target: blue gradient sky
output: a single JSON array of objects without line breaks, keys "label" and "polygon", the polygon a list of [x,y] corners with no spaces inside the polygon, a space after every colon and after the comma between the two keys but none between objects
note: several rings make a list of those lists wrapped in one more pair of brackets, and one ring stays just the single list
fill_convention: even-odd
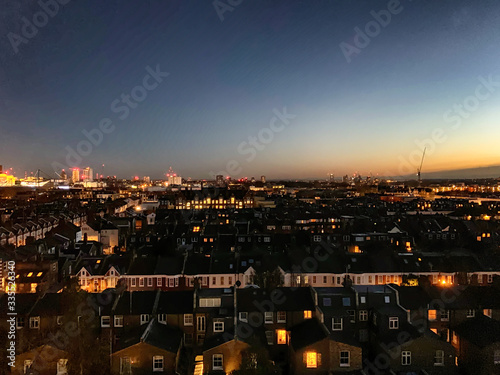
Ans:
[{"label": "blue gradient sky", "polygon": [[[225,171],[228,160],[239,162],[239,176],[267,176],[271,178],[303,178],[352,173],[402,175],[402,160],[410,161],[412,152],[420,152],[414,141],[428,138],[434,129],[442,127],[448,140],[429,148],[425,164],[426,171],[500,164],[500,86],[456,130],[442,115],[475,92],[479,76],[500,75],[500,3],[496,0],[401,1],[402,11],[348,64],[338,44],[353,41],[355,26],[363,29],[372,18],[369,11],[387,9],[387,1],[275,1],[245,0],[220,20],[211,1],[71,1],[15,54],[7,36],[9,32],[21,34],[22,16],[31,19],[40,8],[37,4],[8,0],[0,11],[0,164],[14,168],[18,176],[38,168],[51,174],[54,160],[65,165],[66,145],[74,148],[84,137],[81,130],[96,128],[103,117],[112,118],[116,127],[78,166],[106,166],[105,173],[126,177],[134,175],[160,177],[171,165],[184,177],[209,178],[211,172]],[[147,66],[157,66],[171,74],[122,122],[110,108],[110,103],[142,82]],[[269,125],[274,110],[285,108],[297,117],[249,162],[237,150],[239,144]]]}]

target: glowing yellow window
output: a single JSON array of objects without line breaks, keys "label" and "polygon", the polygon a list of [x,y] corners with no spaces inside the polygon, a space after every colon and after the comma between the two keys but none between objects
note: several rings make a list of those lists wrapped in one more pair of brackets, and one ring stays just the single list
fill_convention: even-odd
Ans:
[{"label": "glowing yellow window", "polygon": [[304,313],[304,319],[311,319],[312,317],[312,311],[308,310],[305,310]]},{"label": "glowing yellow window", "polygon": [[287,344],[287,339],[286,330],[277,330],[277,344]]},{"label": "glowing yellow window", "polygon": [[428,320],[431,321],[435,321],[437,316],[437,311],[435,310],[428,310]]},{"label": "glowing yellow window", "polygon": [[33,273],[34,272],[29,272],[27,275],[27,277],[32,277]]},{"label": "glowing yellow window", "polygon": [[43,272],[38,272],[37,277],[38,277],[42,276]]},{"label": "glowing yellow window", "polygon": [[307,368],[317,368],[318,366],[318,356],[316,352],[306,352],[305,354],[304,352],[305,359],[305,363]]}]

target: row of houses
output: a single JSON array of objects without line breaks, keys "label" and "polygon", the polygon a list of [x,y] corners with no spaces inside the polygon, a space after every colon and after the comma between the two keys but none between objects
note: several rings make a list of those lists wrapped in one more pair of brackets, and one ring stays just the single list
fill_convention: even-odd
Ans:
[{"label": "row of houses", "polygon": [[[110,367],[111,374],[179,373],[202,374],[229,373],[249,363],[243,359],[249,356],[257,362],[257,353],[265,352],[258,360],[267,362],[289,374],[458,374],[459,370],[466,374],[491,375],[500,371],[500,290],[493,287],[406,287],[390,285],[329,288],[246,288],[198,289],[186,291],[153,291],[131,292],[118,289],[107,289],[105,298],[96,298],[94,322],[99,328],[99,337],[109,343]],[[64,292],[41,296],[25,295],[20,298],[16,329],[34,339],[68,325],[63,306]],[[17,355],[17,367],[22,370],[36,362],[40,348]],[[55,356],[54,367],[68,359]],[[78,325],[83,317],[75,317]],[[254,367],[266,365],[253,362]]]}]

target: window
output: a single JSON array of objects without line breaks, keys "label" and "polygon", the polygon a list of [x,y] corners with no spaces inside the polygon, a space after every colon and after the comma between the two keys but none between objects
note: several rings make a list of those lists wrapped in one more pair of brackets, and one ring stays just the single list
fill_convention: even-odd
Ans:
[{"label": "window", "polygon": [[341,351],[340,354],[340,367],[349,367],[350,365],[350,352],[348,351]]},{"label": "window", "polygon": [[440,314],[441,316],[441,321],[449,321],[449,310],[441,310]]},{"label": "window", "polygon": [[101,327],[110,327],[110,323],[111,321],[110,316],[102,316],[101,319]]},{"label": "window", "polygon": [[221,305],[221,298],[200,298],[199,302],[199,306],[202,307],[220,307]]},{"label": "window", "polygon": [[153,356],[153,372],[162,372],[164,368],[164,357],[162,356]]},{"label": "window", "polygon": [[367,321],[368,319],[368,311],[366,310],[360,310],[359,313],[359,320],[362,321]]},{"label": "window", "polygon": [[217,333],[224,332],[224,323],[223,319],[215,319],[213,323],[213,329],[214,333]]},{"label": "window", "polygon": [[304,355],[304,361],[307,369],[308,368],[317,368],[320,364],[321,359],[321,354],[314,352],[305,352]]},{"label": "window", "polygon": [[466,316],[467,318],[471,318],[475,317],[475,310],[471,309],[467,310]]},{"label": "window", "polygon": [[401,355],[401,364],[404,365],[411,365],[411,352],[409,351],[403,351]]},{"label": "window", "polygon": [[383,276],[379,275],[378,278],[378,282],[379,286],[381,284],[383,284]]},{"label": "window", "polygon": [[25,325],[25,321],[24,317],[17,317],[16,322],[17,328],[19,329],[24,327]]},{"label": "window", "polygon": [[273,331],[267,331],[265,332],[267,344],[269,345],[273,345],[274,343],[274,335]]},{"label": "window", "polygon": [[243,322],[248,322],[248,313],[246,312],[240,312],[239,315],[239,320]]},{"label": "window", "polygon": [[115,316],[114,317],[114,327],[123,327],[123,315],[117,315]]},{"label": "window", "polygon": [[162,324],[167,324],[167,314],[163,313],[162,314],[158,314],[158,322]]},{"label": "window", "polygon": [[442,350],[437,350],[435,354],[434,361],[434,366],[444,366],[444,351]]},{"label": "window", "polygon": [[389,320],[389,329],[398,329],[399,327],[399,321],[398,317],[390,317]]},{"label": "window", "polygon": [[192,345],[193,341],[193,334],[191,333],[184,333],[184,343],[187,345]]},{"label": "window", "polygon": [[490,309],[484,309],[483,311],[483,315],[484,315],[491,318],[492,316],[492,310]]},{"label": "window", "polygon": [[144,278],[139,278],[139,285],[140,287],[144,287]]},{"label": "window", "polygon": [[63,323],[63,316],[57,316],[56,319],[56,324],[58,325],[62,325]]},{"label": "window", "polygon": [[56,375],[66,375],[68,374],[67,369],[67,365],[68,359],[59,359],[57,363],[57,370]]},{"label": "window", "polygon": [[29,325],[31,329],[39,329],[40,321],[40,317],[30,317],[29,321]]},{"label": "window", "polygon": [[223,370],[223,355],[221,354],[214,354],[212,357],[212,370]]},{"label": "window", "polygon": [[321,242],[321,236],[319,235],[314,235],[313,237],[313,241],[316,242]]},{"label": "window", "polygon": [[273,312],[265,312],[265,324],[272,324],[273,322]]},{"label": "window", "polygon": [[495,350],[494,353],[494,364],[500,364],[500,350]]},{"label": "window", "polygon": [[366,302],[366,297],[365,296],[361,296],[360,298],[360,302],[361,304],[365,304]]},{"label": "window", "polygon": [[141,325],[145,324],[149,322],[150,316],[147,314],[141,314],[140,319],[140,323]]},{"label": "window", "polygon": [[131,362],[130,357],[121,357],[120,360],[120,375],[126,375],[131,374]]},{"label": "window", "polygon": [[287,344],[287,337],[286,330],[282,329],[276,331],[277,335],[277,343],[278,345]]},{"label": "window", "polygon": [[286,312],[284,311],[278,311],[277,314],[277,322],[280,323],[286,323]]},{"label": "window", "polygon": [[344,297],[343,299],[342,297],[343,306],[347,307],[351,306],[351,301],[349,297]]},{"label": "window", "polygon": [[160,278],[157,278],[157,287],[161,287],[162,285],[162,278],[158,277]]},{"label": "window", "polygon": [[356,321],[356,311],[354,310],[349,310],[347,311],[349,315],[349,319],[351,323],[355,323]]},{"label": "window", "polygon": [[193,314],[184,314],[184,326],[192,326],[193,324]]},{"label": "window", "polygon": [[343,318],[339,317],[333,317],[332,320],[332,330],[335,331],[341,331],[343,328]]},{"label": "window", "polygon": [[147,281],[147,283],[148,287],[152,287],[153,285],[153,280],[150,276]]},{"label": "window", "polygon": [[174,285],[175,282],[174,278],[170,278],[168,279],[169,283],[169,287],[174,287],[175,283]]},{"label": "window", "polygon": [[305,310],[304,313],[304,319],[311,319],[312,317],[312,311],[308,310]]},{"label": "window", "polygon": [[384,299],[385,303],[390,303],[390,296],[385,296]]},{"label": "window", "polygon": [[136,278],[132,278],[131,281],[131,285],[132,287],[136,287]]},{"label": "window", "polygon": [[435,310],[428,310],[428,320],[431,321],[435,321],[437,318],[437,311]]}]

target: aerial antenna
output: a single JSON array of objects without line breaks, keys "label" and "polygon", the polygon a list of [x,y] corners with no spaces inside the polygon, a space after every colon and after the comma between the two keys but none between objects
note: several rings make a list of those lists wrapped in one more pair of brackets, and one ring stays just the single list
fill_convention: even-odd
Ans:
[{"label": "aerial antenna", "polygon": [[418,185],[421,186],[421,181],[422,183],[421,176],[421,172],[423,164],[426,151],[426,148],[424,148],[424,149],[420,166],[417,170],[418,181]]}]

